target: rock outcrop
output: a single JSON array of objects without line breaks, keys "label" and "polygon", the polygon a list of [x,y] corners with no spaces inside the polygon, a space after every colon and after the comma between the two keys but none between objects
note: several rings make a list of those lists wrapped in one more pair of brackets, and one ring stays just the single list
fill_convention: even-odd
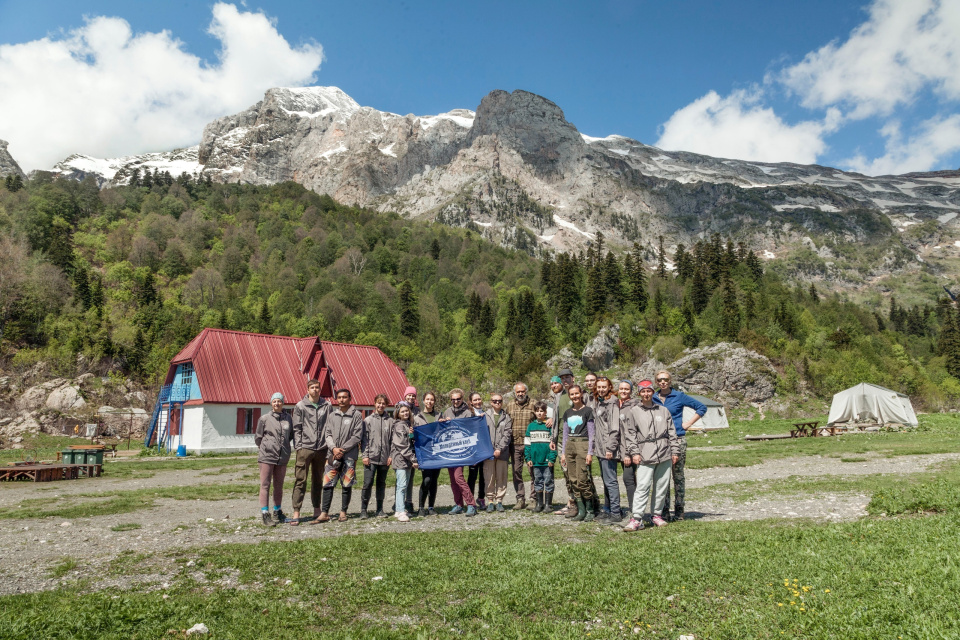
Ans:
[{"label": "rock outcrop", "polygon": [[4,178],[9,175],[18,175],[22,178],[26,177],[24,173],[18,164],[11,155],[8,150],[8,142],[4,140],[0,140],[0,178]]},{"label": "rock outcrop", "polygon": [[671,373],[674,382],[688,392],[706,395],[735,405],[741,402],[761,403],[772,398],[776,390],[777,373],[768,359],[764,356],[734,343],[720,343],[712,346],[686,351],[683,356],[666,367]]},{"label": "rock outcrop", "polygon": [[620,327],[616,324],[603,327],[598,333],[586,346],[581,355],[582,366],[589,371],[599,371],[608,369],[613,365],[620,336]]}]

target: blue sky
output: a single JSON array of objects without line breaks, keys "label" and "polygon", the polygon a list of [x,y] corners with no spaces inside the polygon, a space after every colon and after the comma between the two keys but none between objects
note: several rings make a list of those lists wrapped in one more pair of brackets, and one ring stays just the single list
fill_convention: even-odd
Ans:
[{"label": "blue sky", "polygon": [[[248,2],[241,4],[162,2],[38,2],[0,2],[0,137],[11,141],[10,151],[29,168],[41,168],[73,152],[106,155],[165,149],[197,142],[204,122],[252,105],[268,86],[314,84],[339,86],[361,104],[398,113],[434,114],[456,108],[473,108],[492,89],[525,89],[554,100],[581,132],[595,136],[620,134],[668,148],[765,161],[812,162],[875,173],[960,167],[960,64],[953,62],[960,53],[960,0],[845,2],[694,1],[502,2]],[[213,21],[220,25],[220,38],[210,33]],[[115,27],[124,21],[130,26],[126,35]],[[255,59],[258,69],[243,71]]]}]

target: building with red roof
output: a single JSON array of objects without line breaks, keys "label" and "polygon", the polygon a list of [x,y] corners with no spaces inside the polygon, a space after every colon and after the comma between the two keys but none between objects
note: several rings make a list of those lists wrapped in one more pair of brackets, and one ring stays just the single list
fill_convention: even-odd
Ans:
[{"label": "building with red roof", "polygon": [[355,407],[371,411],[376,394],[386,393],[393,403],[400,400],[408,383],[405,373],[377,347],[320,340],[316,337],[300,338],[207,328],[190,341],[172,360],[154,412],[146,443],[195,452],[231,451],[255,449],[253,437],[260,414],[270,410],[270,398],[276,392],[283,393],[286,407],[291,408],[306,394],[306,381],[315,378],[321,382],[321,395],[331,401],[337,389],[350,388]]}]

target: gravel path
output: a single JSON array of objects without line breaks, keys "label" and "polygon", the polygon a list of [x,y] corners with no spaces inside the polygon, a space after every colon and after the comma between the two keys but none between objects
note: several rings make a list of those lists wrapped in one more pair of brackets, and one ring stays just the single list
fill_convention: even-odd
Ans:
[{"label": "gravel path", "polygon": [[[181,548],[187,558],[190,548],[226,543],[255,543],[360,534],[374,532],[456,530],[525,525],[578,527],[583,525],[555,516],[513,511],[513,490],[508,490],[508,511],[503,514],[481,514],[476,517],[450,516],[415,518],[407,525],[390,518],[361,520],[355,514],[359,508],[359,486],[354,491],[349,522],[263,528],[254,498],[212,501],[160,499],[156,508],[123,514],[68,520],[57,518],[0,520],[0,595],[52,589],[76,580],[93,578],[92,589],[150,583],[159,586],[178,572],[178,566],[171,561],[169,570],[146,576],[111,576],[103,569],[122,552],[149,555]],[[881,473],[903,474],[921,471],[941,462],[960,459],[960,453],[888,458],[870,457],[864,462],[841,462],[836,458],[809,457],[781,459],[747,467],[694,470],[687,471],[687,515],[696,520],[750,520],[768,518],[852,519],[864,516],[869,495],[844,493],[777,497],[763,496],[746,502],[719,498],[698,498],[696,488],[756,480],[773,480],[796,476],[862,475]],[[0,507],[10,507],[25,499],[48,498],[111,490],[132,490],[155,486],[193,486],[203,483],[219,484],[236,482],[252,470],[246,469],[215,475],[208,470],[157,471],[152,478],[117,479],[108,477],[50,484],[6,483],[0,486]],[[78,565],[61,578],[50,577],[51,568],[67,557]],[[438,505],[451,505],[453,499],[448,485],[439,486]],[[120,532],[110,531],[113,526],[135,522],[141,528]],[[555,502],[566,500],[562,477],[558,478]],[[335,493],[333,512],[339,509],[339,488]],[[386,505],[393,504],[392,488],[388,487]]]}]

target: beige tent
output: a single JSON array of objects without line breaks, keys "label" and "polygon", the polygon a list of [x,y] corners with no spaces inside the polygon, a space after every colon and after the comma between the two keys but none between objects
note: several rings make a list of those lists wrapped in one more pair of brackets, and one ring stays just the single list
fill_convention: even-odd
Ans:
[{"label": "beige tent", "polygon": [[870,421],[882,424],[895,423],[912,426],[918,425],[917,418],[909,398],[904,394],[871,383],[862,383],[834,395],[828,419],[828,425],[847,422],[865,422]]},{"label": "beige tent", "polygon": [[[717,429],[728,428],[729,426],[724,406],[719,402],[700,395],[688,394],[693,398],[704,404],[707,408],[706,414],[697,422],[692,426],[692,430],[713,430]],[[694,415],[694,410],[688,407],[684,407],[683,412],[683,420],[686,421]]]}]

